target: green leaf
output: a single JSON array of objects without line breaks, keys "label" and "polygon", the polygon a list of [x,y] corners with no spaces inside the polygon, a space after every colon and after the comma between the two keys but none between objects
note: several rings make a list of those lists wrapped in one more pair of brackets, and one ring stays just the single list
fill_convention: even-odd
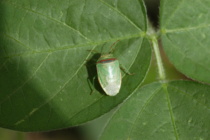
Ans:
[{"label": "green leaf", "polygon": [[209,0],[196,1],[192,0],[161,0],[160,24],[162,33],[162,36],[161,36],[164,49],[166,53],[170,60],[180,72],[193,79],[201,81],[210,83],[210,57],[209,59],[210,51],[210,46],[209,48],[210,40],[209,41],[210,33],[210,16],[209,12],[210,2]]},{"label": "green leaf", "polygon": [[[1,0],[0,3],[0,58],[0,71],[1,75],[0,80],[0,126],[11,129],[23,131],[39,131],[57,129],[81,124],[100,116],[114,108],[130,95],[142,82],[148,70],[151,57],[151,49],[148,41],[144,36],[146,33],[146,18],[144,5],[141,1],[135,0],[131,1],[95,0],[64,0],[60,1],[54,0],[9,0]],[[135,76],[128,76],[123,73],[121,92],[115,97],[110,97],[105,95],[96,79],[95,91],[91,95],[93,83],[87,82],[97,75],[94,58],[98,56],[88,51],[92,49],[105,52],[110,49],[110,45],[119,39],[120,41],[116,46],[114,54],[119,60]]]},{"label": "green leaf", "polygon": [[184,140],[188,139],[193,140],[205,140],[210,139],[209,131],[210,129],[210,122],[209,118],[210,114],[210,96],[209,92],[210,90],[210,86],[205,85],[193,82],[185,81],[175,81],[167,84],[155,83],[145,86],[134,93],[116,112],[110,120],[100,138],[100,140],[137,140],[141,139],[152,140],[164,140],[162,139],[172,140],[177,139]]}]

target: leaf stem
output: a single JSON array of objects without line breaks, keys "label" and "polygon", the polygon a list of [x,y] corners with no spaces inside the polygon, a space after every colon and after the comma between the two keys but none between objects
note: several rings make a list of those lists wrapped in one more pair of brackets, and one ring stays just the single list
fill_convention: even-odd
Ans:
[{"label": "leaf stem", "polygon": [[154,35],[151,36],[152,46],[153,46],[156,59],[157,63],[159,76],[160,80],[164,80],[163,81],[166,79],[165,72],[162,61],[161,57],[158,43],[157,39],[158,38]]}]

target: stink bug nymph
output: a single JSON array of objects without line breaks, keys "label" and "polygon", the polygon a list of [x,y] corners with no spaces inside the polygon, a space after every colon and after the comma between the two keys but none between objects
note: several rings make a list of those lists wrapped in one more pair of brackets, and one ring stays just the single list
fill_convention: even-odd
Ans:
[{"label": "stink bug nymph", "polygon": [[114,96],[119,93],[121,86],[121,73],[119,61],[114,56],[112,53],[113,53],[113,49],[112,47],[119,41],[117,41],[111,45],[109,53],[105,54],[102,54],[98,60],[97,61],[96,66],[98,78],[98,80],[102,88],[105,92],[106,94],[110,96]]}]

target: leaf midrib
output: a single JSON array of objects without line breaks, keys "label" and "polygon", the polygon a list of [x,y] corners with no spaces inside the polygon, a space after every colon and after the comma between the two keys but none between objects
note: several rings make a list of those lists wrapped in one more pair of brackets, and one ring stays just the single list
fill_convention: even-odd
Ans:
[{"label": "leaf midrib", "polygon": [[162,35],[169,33],[176,33],[189,31],[194,30],[205,28],[209,28],[210,26],[210,24],[202,24],[197,26],[191,27],[182,28],[172,29],[167,29],[163,28],[161,29],[162,33]]},{"label": "leaf midrib", "polygon": [[[66,46],[53,49],[45,50],[31,51],[26,53],[24,53],[12,54],[12,56],[18,56],[31,54],[42,53],[52,53],[53,51],[57,51],[67,49],[83,46],[91,45],[95,45],[98,44],[115,40],[120,40],[132,38],[137,37],[141,37],[145,36],[145,32],[143,31],[134,23],[121,12],[115,8],[114,8],[108,4],[101,0],[100,1],[105,5],[111,7],[111,9],[117,12],[118,13],[132,25],[137,28],[137,29],[141,31],[137,34],[134,34],[117,38],[113,39],[113,38],[111,39],[98,42],[94,42],[89,39],[85,36],[78,30],[77,30],[70,26],[58,20],[33,10],[22,6],[17,4],[10,1],[6,1],[7,3],[12,5],[17,8],[18,6],[18,8],[26,10],[27,12],[31,12],[35,14],[39,15],[56,22],[67,27],[76,32],[81,36],[87,40],[88,42],[84,44],[75,45],[71,46]],[[19,40],[16,39],[11,36],[8,35],[6,36],[11,38],[23,46],[32,49],[30,50],[34,50],[33,49],[27,46],[23,45],[23,43]],[[10,56],[4,56],[4,58],[7,57],[11,57],[11,54]]]},{"label": "leaf midrib", "polygon": [[11,55],[0,57],[1,58],[10,58],[18,56],[30,55],[32,54],[47,53],[51,53],[59,51],[71,49],[83,47],[88,46],[100,45],[108,42],[112,42],[118,40],[125,40],[134,38],[139,37],[143,37],[141,38],[145,37],[145,33],[143,32],[139,32],[141,33],[125,36],[117,38],[113,38],[108,40],[104,40],[95,42],[90,42],[82,44],[75,45],[71,46],[66,46],[53,49],[44,50],[36,51],[28,51],[24,53],[16,53],[15,55],[15,53]]},{"label": "leaf midrib", "polygon": [[166,96],[168,104],[169,114],[170,112],[171,121],[173,126],[174,132],[174,134],[176,138],[176,140],[179,140],[179,137],[176,124],[175,121],[173,112],[171,104],[171,102],[168,90],[168,84],[166,83],[164,84],[162,84],[162,89],[164,89]]},{"label": "leaf midrib", "polygon": [[[136,124],[136,122],[139,118],[139,117],[148,104],[153,98],[162,88],[163,87],[160,87],[156,89],[147,100],[143,106],[142,107],[137,114],[138,114],[135,120],[134,120],[133,124]],[[128,139],[130,137],[134,129],[134,126],[136,125],[132,125],[132,127],[131,127],[127,137]]]}]

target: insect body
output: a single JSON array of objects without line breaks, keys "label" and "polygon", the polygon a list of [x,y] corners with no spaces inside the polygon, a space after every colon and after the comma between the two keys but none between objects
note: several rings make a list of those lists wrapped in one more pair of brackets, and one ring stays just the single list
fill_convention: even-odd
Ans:
[{"label": "insect body", "polygon": [[103,89],[106,93],[106,94],[110,96],[114,96],[119,92],[121,85],[121,73],[120,69],[119,62],[111,53],[103,55],[98,59],[97,63],[96,67],[97,67],[98,78],[99,82]]}]

